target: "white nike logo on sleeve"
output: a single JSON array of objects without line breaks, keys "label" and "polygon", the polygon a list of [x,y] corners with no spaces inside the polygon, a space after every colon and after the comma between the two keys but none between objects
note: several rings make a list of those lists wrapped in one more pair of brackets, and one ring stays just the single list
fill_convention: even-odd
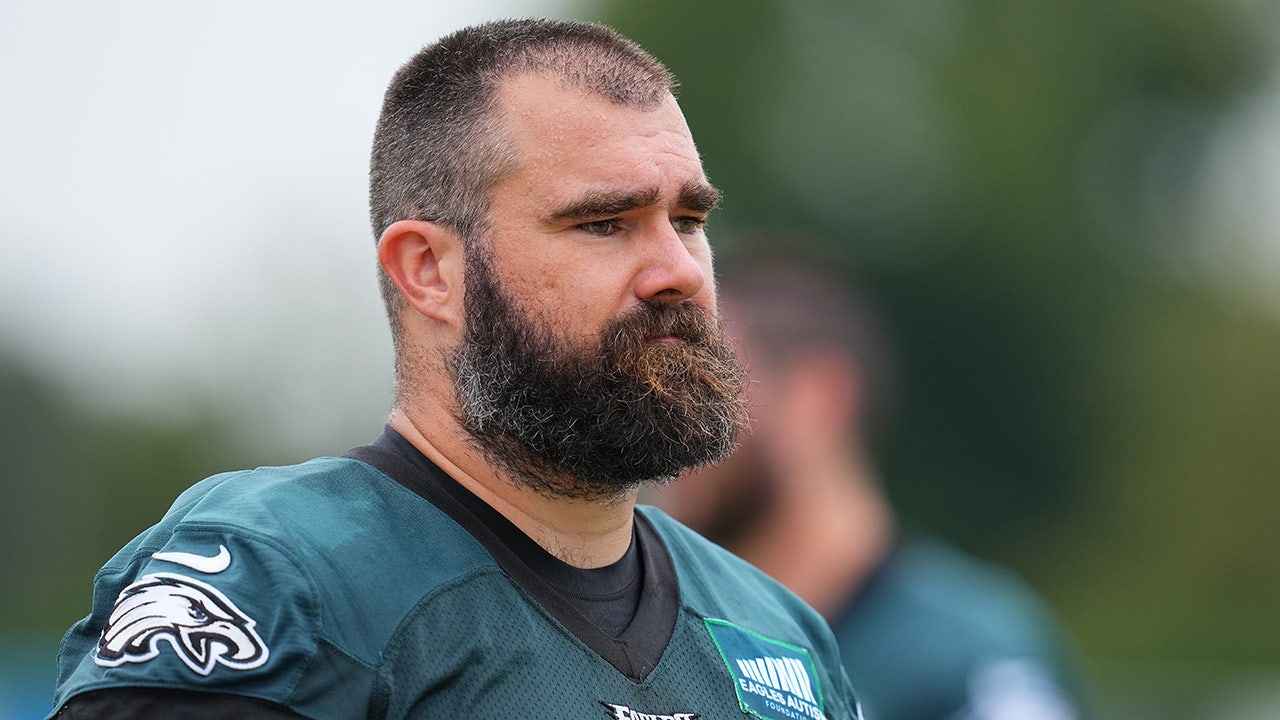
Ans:
[{"label": "white nike logo on sleeve", "polygon": [[231,556],[226,546],[220,545],[218,554],[213,556],[204,556],[186,552],[157,552],[152,555],[153,559],[178,564],[208,574],[215,574],[220,573],[228,569],[231,563]]}]

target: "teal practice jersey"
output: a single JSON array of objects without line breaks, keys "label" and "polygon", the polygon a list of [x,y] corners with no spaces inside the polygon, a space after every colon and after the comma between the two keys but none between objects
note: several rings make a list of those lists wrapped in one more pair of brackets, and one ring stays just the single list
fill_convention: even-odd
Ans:
[{"label": "teal practice jersey", "polygon": [[1081,720],[1090,714],[1051,614],[1033,592],[1013,574],[936,540],[916,536],[901,542],[833,624],[851,678],[857,687],[868,717],[883,720]]},{"label": "teal practice jersey", "polygon": [[478,501],[435,467],[414,467],[393,454],[368,445],[350,456],[213,476],[185,491],[162,520],[130,543],[102,568],[96,579],[92,613],[69,631],[62,644],[55,709],[77,695],[110,688],[161,688],[261,699],[308,718],[618,718],[624,720],[766,718],[770,720],[852,719],[859,711],[832,635],[822,619],[779,584],[652,508],[637,509],[635,538],[642,543],[643,589],[633,620],[617,637],[603,631],[547,587],[501,536],[512,531],[477,507]]}]

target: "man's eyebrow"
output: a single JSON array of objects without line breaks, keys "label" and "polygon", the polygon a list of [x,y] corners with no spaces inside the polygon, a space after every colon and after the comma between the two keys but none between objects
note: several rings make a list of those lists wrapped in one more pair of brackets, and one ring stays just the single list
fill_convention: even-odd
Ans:
[{"label": "man's eyebrow", "polygon": [[659,193],[657,189],[652,188],[643,190],[611,192],[607,191],[588,194],[548,213],[543,219],[544,223],[553,224],[559,222],[577,220],[600,219],[619,214],[633,209],[647,207],[653,205],[658,201]]},{"label": "man's eyebrow", "polygon": [[[542,218],[544,223],[551,224],[581,220],[602,219],[635,209],[653,206],[659,201],[660,193],[654,188],[632,191],[603,191],[589,194],[573,201],[549,213]],[[678,207],[695,212],[708,213],[717,207],[722,198],[721,190],[704,181],[692,181],[682,186],[677,198]]]},{"label": "man's eyebrow", "polygon": [[717,207],[722,199],[723,194],[719,189],[705,181],[686,183],[681,189],[678,199],[679,206],[696,212],[709,213]]}]

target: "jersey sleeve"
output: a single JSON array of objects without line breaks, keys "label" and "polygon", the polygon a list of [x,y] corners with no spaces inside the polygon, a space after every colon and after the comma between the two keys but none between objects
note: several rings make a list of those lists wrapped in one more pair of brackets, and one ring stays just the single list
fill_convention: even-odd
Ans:
[{"label": "jersey sleeve", "polygon": [[183,718],[190,720],[304,720],[302,716],[276,704],[241,696],[146,688],[118,688],[88,692],[77,696],[61,708],[54,720],[137,720],[141,718]]},{"label": "jersey sleeve", "polygon": [[285,708],[306,710],[303,715],[321,717],[310,710],[327,706],[326,716],[363,715],[363,708],[348,707],[353,700],[369,697],[366,689],[352,686],[371,681],[367,669],[352,668],[323,640],[318,598],[308,571],[279,540],[245,531],[205,527],[179,527],[163,541],[150,542],[144,537],[120,553],[95,577],[94,612],[71,628],[61,646],[55,708],[82,694],[113,688],[135,688],[220,694],[272,703]]}]

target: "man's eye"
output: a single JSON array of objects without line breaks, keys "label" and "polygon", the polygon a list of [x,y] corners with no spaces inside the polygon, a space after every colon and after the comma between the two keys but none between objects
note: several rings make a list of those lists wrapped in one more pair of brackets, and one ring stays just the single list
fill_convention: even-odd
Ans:
[{"label": "man's eye", "polygon": [[704,228],[707,221],[703,218],[688,216],[674,218],[670,221],[677,232],[684,234],[693,234],[698,232]]},{"label": "man's eye", "polygon": [[579,224],[578,228],[590,234],[604,236],[612,234],[617,228],[614,220],[600,220]]}]

